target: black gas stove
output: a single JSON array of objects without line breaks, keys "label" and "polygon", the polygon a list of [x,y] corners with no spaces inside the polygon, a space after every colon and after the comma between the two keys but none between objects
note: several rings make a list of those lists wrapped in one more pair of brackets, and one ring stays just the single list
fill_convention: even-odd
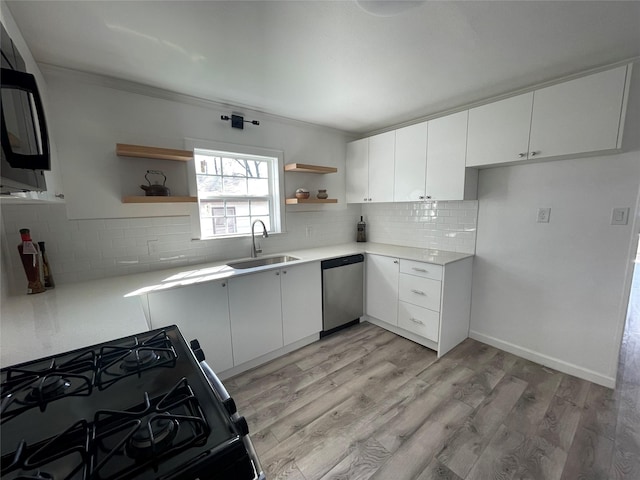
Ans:
[{"label": "black gas stove", "polygon": [[1,393],[0,427],[2,456],[0,476],[4,479],[76,480],[177,479],[225,480],[265,479],[249,437],[246,421],[237,412],[233,401],[213,372],[207,365],[197,343],[187,344],[176,326],[172,326],[9,367],[0,370]]}]

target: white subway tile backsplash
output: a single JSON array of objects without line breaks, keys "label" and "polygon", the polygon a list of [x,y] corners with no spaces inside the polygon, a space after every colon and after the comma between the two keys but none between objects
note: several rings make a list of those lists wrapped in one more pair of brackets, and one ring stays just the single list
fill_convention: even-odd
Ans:
[{"label": "white subway tile backsplash", "polygon": [[[118,219],[68,220],[64,204],[38,204],[33,205],[2,205],[2,231],[5,241],[19,245],[19,228],[29,228],[35,241],[45,241],[49,260],[56,283],[61,284],[100,278],[250,256],[250,238],[235,238],[199,241],[192,239],[190,217],[181,216]],[[360,205],[348,205],[345,209],[308,212],[286,212],[287,233],[274,235],[262,241],[264,252],[269,253],[355,241],[355,225],[361,213]],[[17,254],[12,255],[13,248],[3,249],[4,265],[9,268],[10,289],[15,293],[24,291],[24,273]],[[389,208],[389,219],[394,218],[395,211]],[[149,246],[149,241],[156,241],[152,250]],[[311,235],[307,236],[307,227],[311,227]]]},{"label": "white subway tile backsplash", "polygon": [[388,243],[421,248],[429,248],[451,250],[463,253],[475,253],[475,228],[477,221],[477,201],[430,201],[428,202],[369,204],[362,205],[362,213],[367,223],[368,240],[381,243]]},{"label": "white subway tile backsplash", "polygon": [[[192,239],[190,217],[186,216],[88,220],[67,220],[65,205],[2,205],[3,231],[8,242],[19,243],[19,228],[30,228],[35,240],[45,241],[49,260],[55,280],[59,284],[235,258],[246,257],[250,254],[250,238],[233,238],[201,241]],[[475,248],[478,201],[451,202],[431,201],[422,203],[384,203],[357,205],[348,205],[345,209],[308,212],[288,212],[286,216],[286,233],[273,235],[260,242],[266,254],[289,250],[350,242],[355,240],[355,226],[361,214],[366,218],[368,241],[426,248],[443,249],[473,254]],[[17,257],[6,253],[9,257],[5,264],[11,267],[14,291],[23,290],[24,273]],[[156,241],[151,250],[148,241]]]}]

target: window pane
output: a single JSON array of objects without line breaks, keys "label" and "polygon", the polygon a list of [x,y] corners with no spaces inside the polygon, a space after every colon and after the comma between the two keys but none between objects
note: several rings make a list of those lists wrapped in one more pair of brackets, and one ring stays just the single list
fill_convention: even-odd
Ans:
[{"label": "window pane", "polygon": [[223,193],[227,195],[247,195],[247,189],[246,178],[232,177],[223,177]]},{"label": "window pane", "polygon": [[[262,216],[258,217],[252,217],[252,222],[259,219],[263,221],[268,231],[272,230],[271,229],[270,220],[268,216]],[[256,227],[256,232],[258,232],[258,224]]]},{"label": "window pane", "polygon": [[[270,157],[259,157],[248,159],[235,157],[234,153],[226,153],[209,150],[199,150],[195,156],[195,164],[202,237],[239,234],[250,235],[252,222],[257,219],[262,220],[270,231],[278,222],[273,219],[279,207],[272,196],[272,182],[277,181],[277,160]],[[261,234],[261,226],[256,226],[256,234]],[[274,174],[276,178],[269,178]]]},{"label": "window pane", "polygon": [[204,219],[201,218],[201,235],[207,237],[205,236],[210,236],[214,235],[214,231],[213,220],[208,218]]},{"label": "window pane", "polygon": [[266,178],[268,175],[268,170],[264,168],[269,166],[264,161],[254,160],[247,160],[247,176],[251,178]]},{"label": "window pane", "polygon": [[258,162],[256,162],[258,167],[258,173],[257,177],[262,178],[268,178],[269,174],[269,166],[268,162],[262,161]]},{"label": "window pane", "polygon": [[228,200],[227,203],[227,209],[226,214],[228,217],[235,216],[249,216],[249,200]]},{"label": "window pane", "polygon": [[251,215],[255,217],[260,215],[262,216],[269,215],[269,201],[265,201],[251,200]]},{"label": "window pane", "polygon": [[221,157],[214,157],[202,155],[196,157],[196,173],[200,174],[221,175]]},{"label": "window pane", "polygon": [[222,183],[221,181],[221,177],[212,176],[204,175],[197,175],[197,185],[198,193],[206,195],[209,194],[217,194],[220,192]]},{"label": "window pane", "polygon": [[250,195],[257,196],[267,196],[269,193],[269,183],[267,179],[258,179],[248,178],[248,191]]},{"label": "window pane", "polygon": [[247,177],[247,164],[245,160],[232,158],[222,158],[223,174],[225,176],[236,176]]},{"label": "window pane", "polygon": [[[237,233],[250,233],[251,227],[251,221],[250,217],[236,217],[235,220],[236,220],[237,228]],[[256,226],[256,235],[258,235],[261,230],[260,231],[258,226]]]}]

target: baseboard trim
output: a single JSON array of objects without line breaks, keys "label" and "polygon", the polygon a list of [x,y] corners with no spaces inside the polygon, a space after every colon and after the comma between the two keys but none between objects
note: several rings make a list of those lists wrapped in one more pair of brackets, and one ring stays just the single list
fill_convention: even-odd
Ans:
[{"label": "baseboard trim", "polygon": [[610,388],[615,388],[615,378],[610,377],[549,356],[540,353],[506,341],[471,330],[469,333],[469,337],[476,340],[507,352],[573,376]]},{"label": "baseboard trim", "polygon": [[225,380],[246,371],[261,365],[277,358],[285,355],[319,340],[319,334],[317,333],[285,346],[261,356],[243,363],[221,372],[216,372],[216,373],[220,380]]}]

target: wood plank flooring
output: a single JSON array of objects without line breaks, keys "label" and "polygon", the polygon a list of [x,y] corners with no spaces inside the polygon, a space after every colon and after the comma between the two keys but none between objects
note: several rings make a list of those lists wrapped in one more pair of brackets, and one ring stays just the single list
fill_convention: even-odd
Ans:
[{"label": "wood plank flooring", "polygon": [[470,339],[468,339],[438,361],[433,351],[364,322],[224,382],[249,424],[251,435],[268,479],[323,480],[359,480],[372,479],[395,480],[473,480],[510,479],[553,480],[640,479],[640,317],[625,334],[619,374],[619,388],[615,391],[549,369]]}]

